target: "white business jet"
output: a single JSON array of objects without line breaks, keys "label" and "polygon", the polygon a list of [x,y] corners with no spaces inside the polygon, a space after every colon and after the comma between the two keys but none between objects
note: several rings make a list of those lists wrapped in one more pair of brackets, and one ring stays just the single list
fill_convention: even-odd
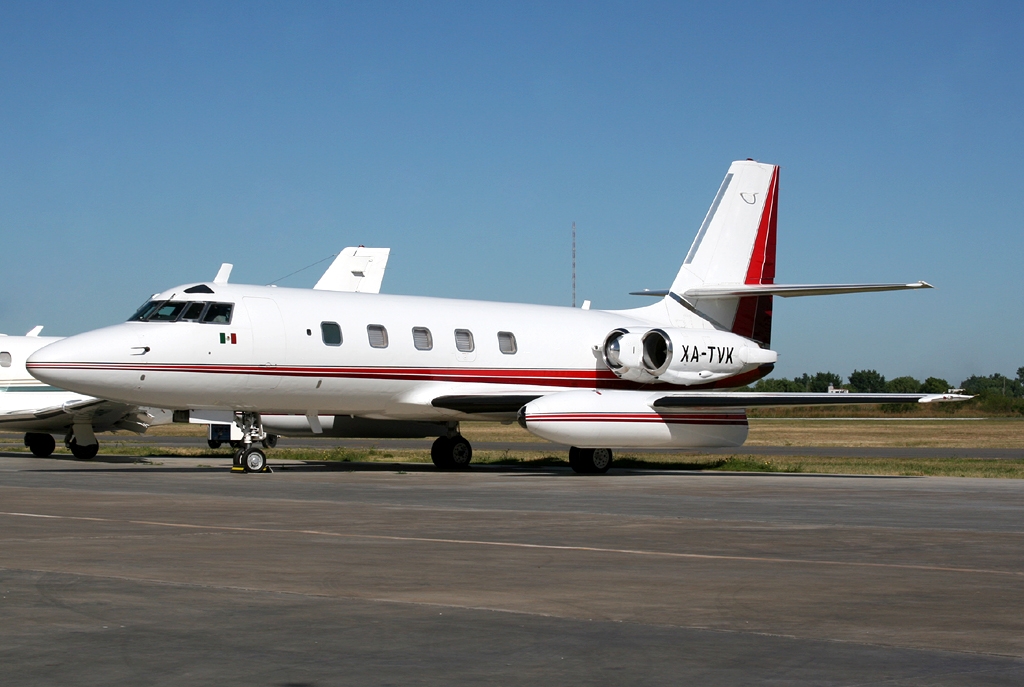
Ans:
[{"label": "white business jet", "polygon": [[756,406],[949,401],[968,398],[949,394],[777,394],[728,391],[768,375],[778,357],[770,347],[773,296],[787,297],[929,288],[927,283],[774,285],[779,167],[748,160],[732,163],[670,289],[640,292],[659,299],[651,306],[618,311],[228,284],[224,280],[179,286],[150,298],[126,323],[74,336],[41,349],[29,358],[28,371],[46,383],[123,402],[184,410],[232,410],[245,442],[236,455],[236,466],[253,472],[266,470],[266,454],[254,445],[266,435],[261,414],[302,414],[314,432],[321,431],[320,414],[387,423],[428,422],[447,430],[433,443],[432,458],[439,467],[464,467],[471,461],[472,447],[459,432],[459,422],[476,419],[517,421],[534,435],[570,446],[570,466],[579,473],[607,472],[615,448],[692,448],[742,445],[748,432],[745,408]]},{"label": "white business jet", "polygon": [[[93,459],[100,449],[95,433],[122,430],[143,434],[151,425],[171,423],[172,413],[165,410],[103,400],[48,385],[30,376],[24,364],[31,353],[62,338],[58,337],[40,337],[43,326],[37,326],[24,336],[7,336],[0,333],[0,429],[25,432],[24,443],[37,457],[50,456],[57,446],[53,434],[63,435],[65,445],[77,459]],[[314,289],[368,293],[379,292],[389,256],[390,248],[345,247],[316,284]],[[234,414],[212,411],[205,417],[199,412],[189,420],[211,425],[210,443],[214,446],[213,433],[215,428],[221,433],[227,430],[224,441],[241,440],[241,432],[236,437],[231,431],[232,423]],[[268,426],[274,428],[273,420],[279,420],[280,433],[310,434],[305,418],[268,416]],[[276,435],[270,435],[263,441],[271,445],[276,442]],[[334,418],[324,417],[324,423],[333,429]]]},{"label": "white business jet", "polygon": [[140,407],[136,405],[102,400],[49,385],[30,376],[25,365],[27,358],[37,350],[61,339],[57,337],[40,337],[42,326],[37,326],[24,336],[0,336],[0,429],[25,432],[24,442],[34,455],[44,457],[51,455],[57,445],[52,434],[63,434],[66,446],[77,459],[91,459],[97,454],[99,445],[94,433],[124,429],[140,434],[153,424],[171,421],[171,415],[165,411]]}]

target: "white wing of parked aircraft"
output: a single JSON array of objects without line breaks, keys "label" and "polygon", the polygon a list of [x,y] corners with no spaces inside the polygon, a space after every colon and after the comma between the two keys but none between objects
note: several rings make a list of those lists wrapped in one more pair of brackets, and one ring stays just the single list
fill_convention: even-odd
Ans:
[{"label": "white wing of parked aircraft", "polygon": [[446,432],[433,443],[432,458],[439,467],[463,467],[471,460],[472,448],[459,432],[459,422],[476,419],[518,420],[530,432],[571,446],[570,465],[578,472],[603,472],[610,466],[613,448],[739,446],[746,440],[746,407],[769,405],[948,401],[968,398],[952,395],[765,394],[730,391],[770,374],[778,355],[770,348],[773,295],[798,296],[929,287],[927,283],[775,285],[778,167],[747,160],[733,162],[671,285],[654,305],[619,311],[215,283],[181,285],[152,297],[125,323],[75,336],[38,350],[27,363],[30,372],[47,383],[122,402],[185,410],[233,411],[245,445],[236,455],[237,468],[259,471],[266,467],[266,455],[251,444],[266,437],[265,414],[304,416],[313,432],[324,430],[320,417],[346,418],[394,423],[423,423]]},{"label": "white wing of parked aircraft", "polygon": [[313,288],[319,290],[361,293],[379,293],[389,257],[390,248],[369,248],[358,246],[343,249]]},{"label": "white wing of parked aircraft", "polygon": [[170,421],[170,416],[163,411],[139,408],[135,405],[103,400],[58,388],[39,381],[28,374],[24,363],[31,353],[60,339],[56,337],[40,337],[42,326],[36,326],[25,337],[0,335],[0,430],[12,430],[25,432],[25,444],[36,456],[49,456],[56,446],[52,433],[65,435],[65,444],[76,457],[88,459],[96,455],[98,444],[94,433],[121,429],[141,433],[157,421]]}]

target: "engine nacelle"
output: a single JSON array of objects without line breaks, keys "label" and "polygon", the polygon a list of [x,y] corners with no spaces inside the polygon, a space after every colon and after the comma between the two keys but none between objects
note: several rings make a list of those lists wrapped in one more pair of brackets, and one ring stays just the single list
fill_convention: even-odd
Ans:
[{"label": "engine nacelle", "polygon": [[700,448],[740,446],[745,442],[748,428],[744,409],[681,409],[653,408],[651,403],[665,394],[635,391],[603,391],[565,391],[544,396],[524,405],[519,414],[519,423],[535,435],[554,442],[581,448]]},{"label": "engine nacelle", "polygon": [[618,377],[643,383],[657,381],[681,385],[703,384],[730,377],[755,369],[761,365],[778,361],[776,352],[758,347],[755,342],[732,333],[713,330],[693,330],[672,328],[641,330],[619,329],[612,331],[606,338],[602,348],[605,363]]}]

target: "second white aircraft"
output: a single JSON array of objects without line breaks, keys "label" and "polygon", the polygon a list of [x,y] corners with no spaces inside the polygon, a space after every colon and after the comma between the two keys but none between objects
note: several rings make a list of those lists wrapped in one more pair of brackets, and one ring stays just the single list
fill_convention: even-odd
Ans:
[{"label": "second white aircraft", "polygon": [[377,427],[382,435],[439,435],[431,454],[438,467],[463,467],[471,461],[472,449],[459,432],[460,420],[518,420],[530,433],[569,446],[572,469],[582,473],[607,471],[615,448],[739,446],[748,434],[745,408],[755,406],[962,400],[965,396],[912,394],[773,394],[727,391],[768,375],[778,357],[770,347],[773,295],[784,297],[927,288],[929,284],[779,285],[774,283],[779,167],[752,161],[733,162],[669,290],[641,292],[659,298],[654,305],[623,311],[583,310],[563,307],[268,287],[215,282],[183,285],[153,296],[125,323],[74,336],[42,348],[29,358],[27,369],[43,382],[82,393],[132,404],[176,409],[233,411],[245,443],[235,456],[237,465],[253,472],[266,469],[266,454],[254,445],[265,437],[261,414],[297,414],[317,433],[321,415]]}]

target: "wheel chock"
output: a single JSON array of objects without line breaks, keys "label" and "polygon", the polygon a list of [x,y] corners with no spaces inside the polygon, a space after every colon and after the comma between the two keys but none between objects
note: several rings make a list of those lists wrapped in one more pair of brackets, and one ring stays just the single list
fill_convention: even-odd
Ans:
[{"label": "wheel chock", "polygon": [[244,467],[240,466],[232,466],[230,471],[232,472],[230,473],[244,473],[245,471]]}]

